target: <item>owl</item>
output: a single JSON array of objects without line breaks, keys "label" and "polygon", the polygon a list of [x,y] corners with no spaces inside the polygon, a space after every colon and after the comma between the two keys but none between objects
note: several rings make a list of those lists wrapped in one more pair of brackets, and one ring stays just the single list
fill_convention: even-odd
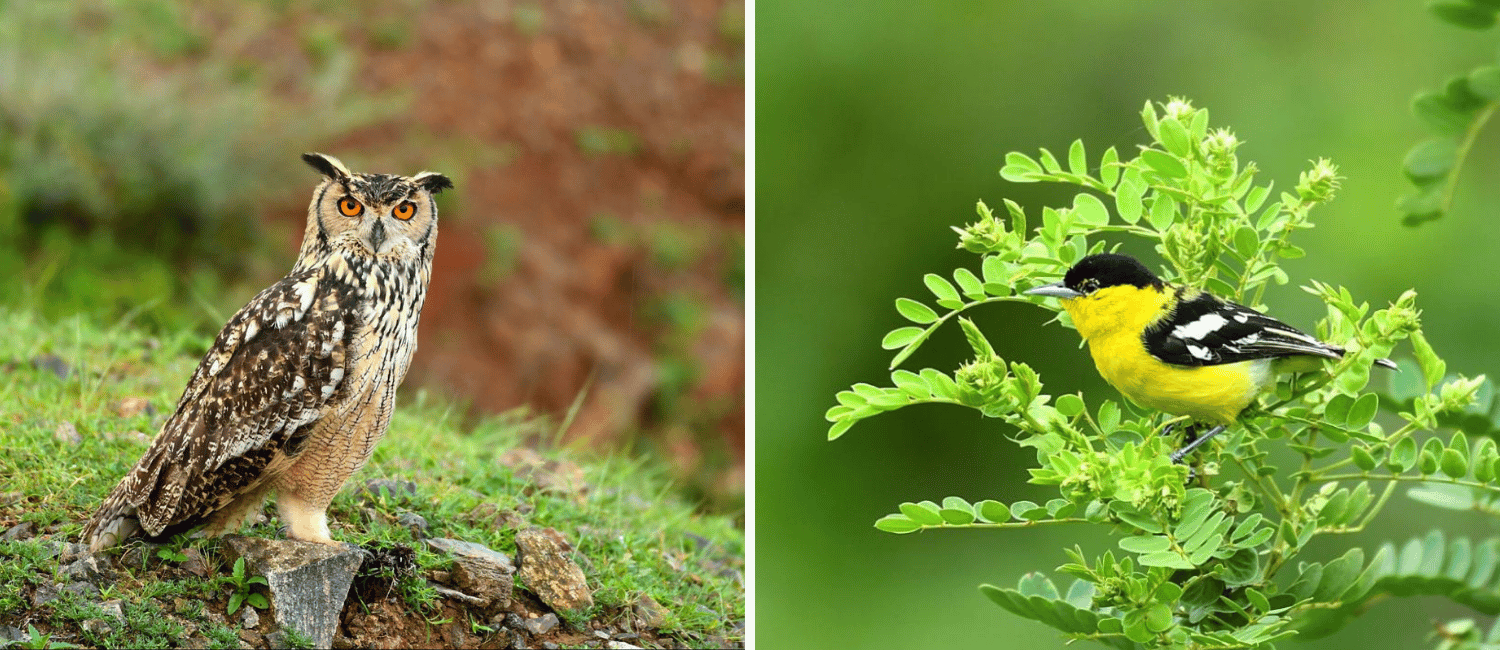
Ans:
[{"label": "owl", "polygon": [[104,500],[84,529],[81,538],[96,552],[138,533],[161,538],[203,525],[200,535],[215,536],[238,529],[274,491],[280,520],[291,539],[333,545],[325,511],[345,480],[365,464],[386,432],[399,386],[417,346],[417,328],[431,273],[438,222],[435,195],[453,185],[446,176],[428,171],[411,176],[353,173],[333,156],[310,152],[301,158],[325,177],[314,191],[300,253],[291,273],[256,296],[228,321],[191,377],[175,409],[141,459]]}]

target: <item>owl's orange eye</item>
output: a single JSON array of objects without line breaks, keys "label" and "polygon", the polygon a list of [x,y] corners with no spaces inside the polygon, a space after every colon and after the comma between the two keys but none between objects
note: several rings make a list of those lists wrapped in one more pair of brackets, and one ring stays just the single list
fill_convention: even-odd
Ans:
[{"label": "owl's orange eye", "polygon": [[392,212],[393,216],[401,220],[409,220],[415,214],[415,206],[409,200],[398,205]]},{"label": "owl's orange eye", "polygon": [[338,203],[339,209],[342,214],[349,217],[356,217],[362,214],[364,207],[360,202],[350,197],[344,197]]}]

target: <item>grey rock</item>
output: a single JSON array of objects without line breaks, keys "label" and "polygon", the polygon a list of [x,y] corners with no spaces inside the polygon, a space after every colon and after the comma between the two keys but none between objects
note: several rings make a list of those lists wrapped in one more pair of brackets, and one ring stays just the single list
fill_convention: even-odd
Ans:
[{"label": "grey rock", "polygon": [[604,647],[613,650],[624,650],[629,649],[640,650],[640,646],[633,645],[622,641],[615,640],[611,640],[606,643]]},{"label": "grey rock", "polygon": [[253,648],[258,648],[265,645],[265,637],[259,633],[253,630],[242,630],[237,633],[240,639]]},{"label": "grey rock", "polygon": [[241,609],[239,619],[241,627],[245,629],[253,629],[258,627],[260,623],[259,615],[254,607],[247,605],[243,605]]},{"label": "grey rock", "polygon": [[109,577],[110,571],[106,563],[97,555],[89,554],[81,557],[61,569],[60,576],[66,579],[93,582]]},{"label": "grey rock", "polygon": [[482,545],[449,538],[435,538],[426,540],[427,545],[436,551],[451,554],[456,561],[451,576],[453,585],[464,592],[483,600],[487,608],[499,609],[509,606],[514,585],[513,578],[516,569],[508,555]]},{"label": "grey rock", "polygon": [[81,597],[88,598],[97,597],[100,593],[99,589],[95,584],[84,581],[75,581],[62,586],[60,592],[70,593]]},{"label": "grey rock", "polygon": [[2,534],[0,534],[0,541],[20,541],[29,539],[35,536],[36,532],[36,526],[31,522],[23,522],[9,528]]},{"label": "grey rock", "polygon": [[54,432],[54,438],[61,442],[73,446],[81,445],[82,440],[81,436],[72,422],[68,421],[62,421],[56,428]]},{"label": "grey rock", "polygon": [[397,525],[410,529],[416,539],[421,539],[427,537],[428,523],[425,518],[418,514],[413,512],[402,512],[397,516],[396,521]]},{"label": "grey rock", "polygon": [[568,555],[569,546],[556,531],[549,529],[528,528],[517,533],[515,539],[518,548],[519,574],[524,584],[552,609],[558,611],[578,611],[593,606],[593,599],[584,573]]},{"label": "grey rock", "polygon": [[125,615],[123,611],[123,601],[118,599],[100,602],[100,608],[108,618],[112,619],[121,624],[125,623]]},{"label": "grey rock", "polygon": [[59,379],[66,379],[71,372],[70,366],[62,359],[56,355],[48,354],[44,354],[32,358],[30,361],[33,368],[50,371],[56,375]]},{"label": "grey rock", "polygon": [[517,630],[524,629],[524,621],[518,614],[512,613],[508,613],[504,615],[504,620],[506,627]]},{"label": "grey rock", "polygon": [[58,598],[60,594],[60,590],[57,584],[43,584],[37,586],[31,597],[31,602],[33,607],[39,607],[48,603]]},{"label": "grey rock", "polygon": [[226,550],[231,557],[244,557],[249,574],[266,576],[275,613],[275,621],[280,627],[294,629],[309,637],[315,647],[330,647],[333,636],[338,628],[340,615],[355,573],[363,562],[365,552],[355,547],[336,547],[312,543],[231,536],[225,538]]},{"label": "grey rock", "polygon": [[525,650],[529,647],[525,645],[525,640],[520,631],[514,630],[510,630],[510,648],[517,650]]},{"label": "grey rock", "polygon": [[82,544],[55,541],[46,543],[44,547],[50,555],[57,558],[59,565],[65,566],[74,562],[81,556],[87,552],[87,547]]},{"label": "grey rock", "polygon": [[541,650],[559,650],[560,646],[553,642],[545,641],[540,644]]},{"label": "grey rock", "polygon": [[541,635],[550,631],[558,625],[559,621],[557,616],[551,612],[538,617],[524,620],[522,624],[525,630],[534,635]]},{"label": "grey rock", "polygon": [[594,637],[601,639],[609,639],[610,637],[609,633],[602,630],[593,630],[592,633]]},{"label": "grey rock", "polygon": [[103,636],[113,632],[114,626],[102,619],[89,619],[81,622],[81,628],[86,631],[96,635]]}]

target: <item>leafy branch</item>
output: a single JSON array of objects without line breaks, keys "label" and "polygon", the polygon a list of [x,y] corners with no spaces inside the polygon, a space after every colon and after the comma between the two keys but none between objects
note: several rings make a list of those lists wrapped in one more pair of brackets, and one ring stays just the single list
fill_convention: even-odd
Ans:
[{"label": "leafy branch", "polygon": [[[874,523],[879,530],[899,534],[959,528],[1007,529],[1057,524],[1105,526],[1120,536],[1115,549],[1091,558],[1074,548],[1057,571],[1076,579],[1064,593],[1042,574],[1029,574],[1013,589],[984,585],[980,591],[1008,611],[1052,625],[1071,639],[1088,639],[1114,647],[1263,648],[1287,636],[1324,634],[1352,619],[1372,598],[1408,595],[1410,583],[1485,613],[1496,582],[1495,566],[1460,583],[1438,580],[1429,565],[1412,566],[1383,547],[1368,564],[1358,547],[1323,565],[1303,557],[1313,538],[1364,530],[1403,484],[1414,501],[1436,507],[1489,513],[1500,511],[1500,453],[1493,439],[1500,429],[1492,381],[1451,375],[1422,332],[1415,291],[1408,291],[1378,310],[1340,286],[1313,280],[1303,288],[1328,306],[1315,332],[1348,351],[1321,371],[1283,378],[1259,405],[1246,410],[1230,433],[1204,447],[1191,470],[1168,459],[1178,442],[1166,432],[1186,425],[1111,398],[1091,404],[1083,394],[1050,395],[1031,365],[1001,358],[968,311],[993,302],[1023,302],[1055,311],[1059,308],[1023,291],[1054,280],[1083,256],[1114,249],[1105,238],[1138,238],[1150,244],[1164,262],[1163,277],[1258,308],[1267,286],[1291,281],[1279,262],[1306,254],[1290,240],[1312,225],[1311,210],[1332,199],[1340,181],[1334,164],[1315,160],[1288,192],[1256,180],[1256,165],[1238,160],[1234,133],[1209,127],[1208,112],[1180,99],[1145,106],[1140,115],[1151,139],[1130,158],[1109,147],[1095,161],[1081,141],[1071,143],[1064,161],[1043,148],[1036,156],[1010,152],[999,174],[1011,182],[1056,182],[1080,187],[1069,207],[1043,207],[1035,227],[1022,206],[1005,199],[1003,217],[980,201],[975,222],[956,229],[959,247],[979,256],[977,268],[923,276],[931,301],[899,298],[895,310],[909,323],[886,334],[881,345],[892,352],[890,387],[862,383],[840,392],[826,416],[832,441],[866,418],[914,404],[939,403],[968,407],[1017,429],[1016,442],[1037,454],[1028,481],[1058,490],[1045,504],[956,497],[908,502]],[[900,367],[941,326],[959,325],[974,356],[951,372]],[[1370,388],[1371,367],[1404,340],[1412,349],[1386,387]],[[1270,444],[1292,450],[1299,462],[1286,468],[1270,459]],[[1410,554],[1428,559],[1442,556],[1425,540]],[[1055,319],[1071,327],[1065,312]]]}]

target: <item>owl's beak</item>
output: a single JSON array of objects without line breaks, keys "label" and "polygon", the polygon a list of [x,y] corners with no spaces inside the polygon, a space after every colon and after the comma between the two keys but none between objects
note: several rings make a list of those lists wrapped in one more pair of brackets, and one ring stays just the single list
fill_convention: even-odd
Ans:
[{"label": "owl's beak", "polygon": [[377,219],[372,226],[369,239],[372,251],[379,252],[381,246],[386,239],[386,235],[385,228],[382,221]]}]

